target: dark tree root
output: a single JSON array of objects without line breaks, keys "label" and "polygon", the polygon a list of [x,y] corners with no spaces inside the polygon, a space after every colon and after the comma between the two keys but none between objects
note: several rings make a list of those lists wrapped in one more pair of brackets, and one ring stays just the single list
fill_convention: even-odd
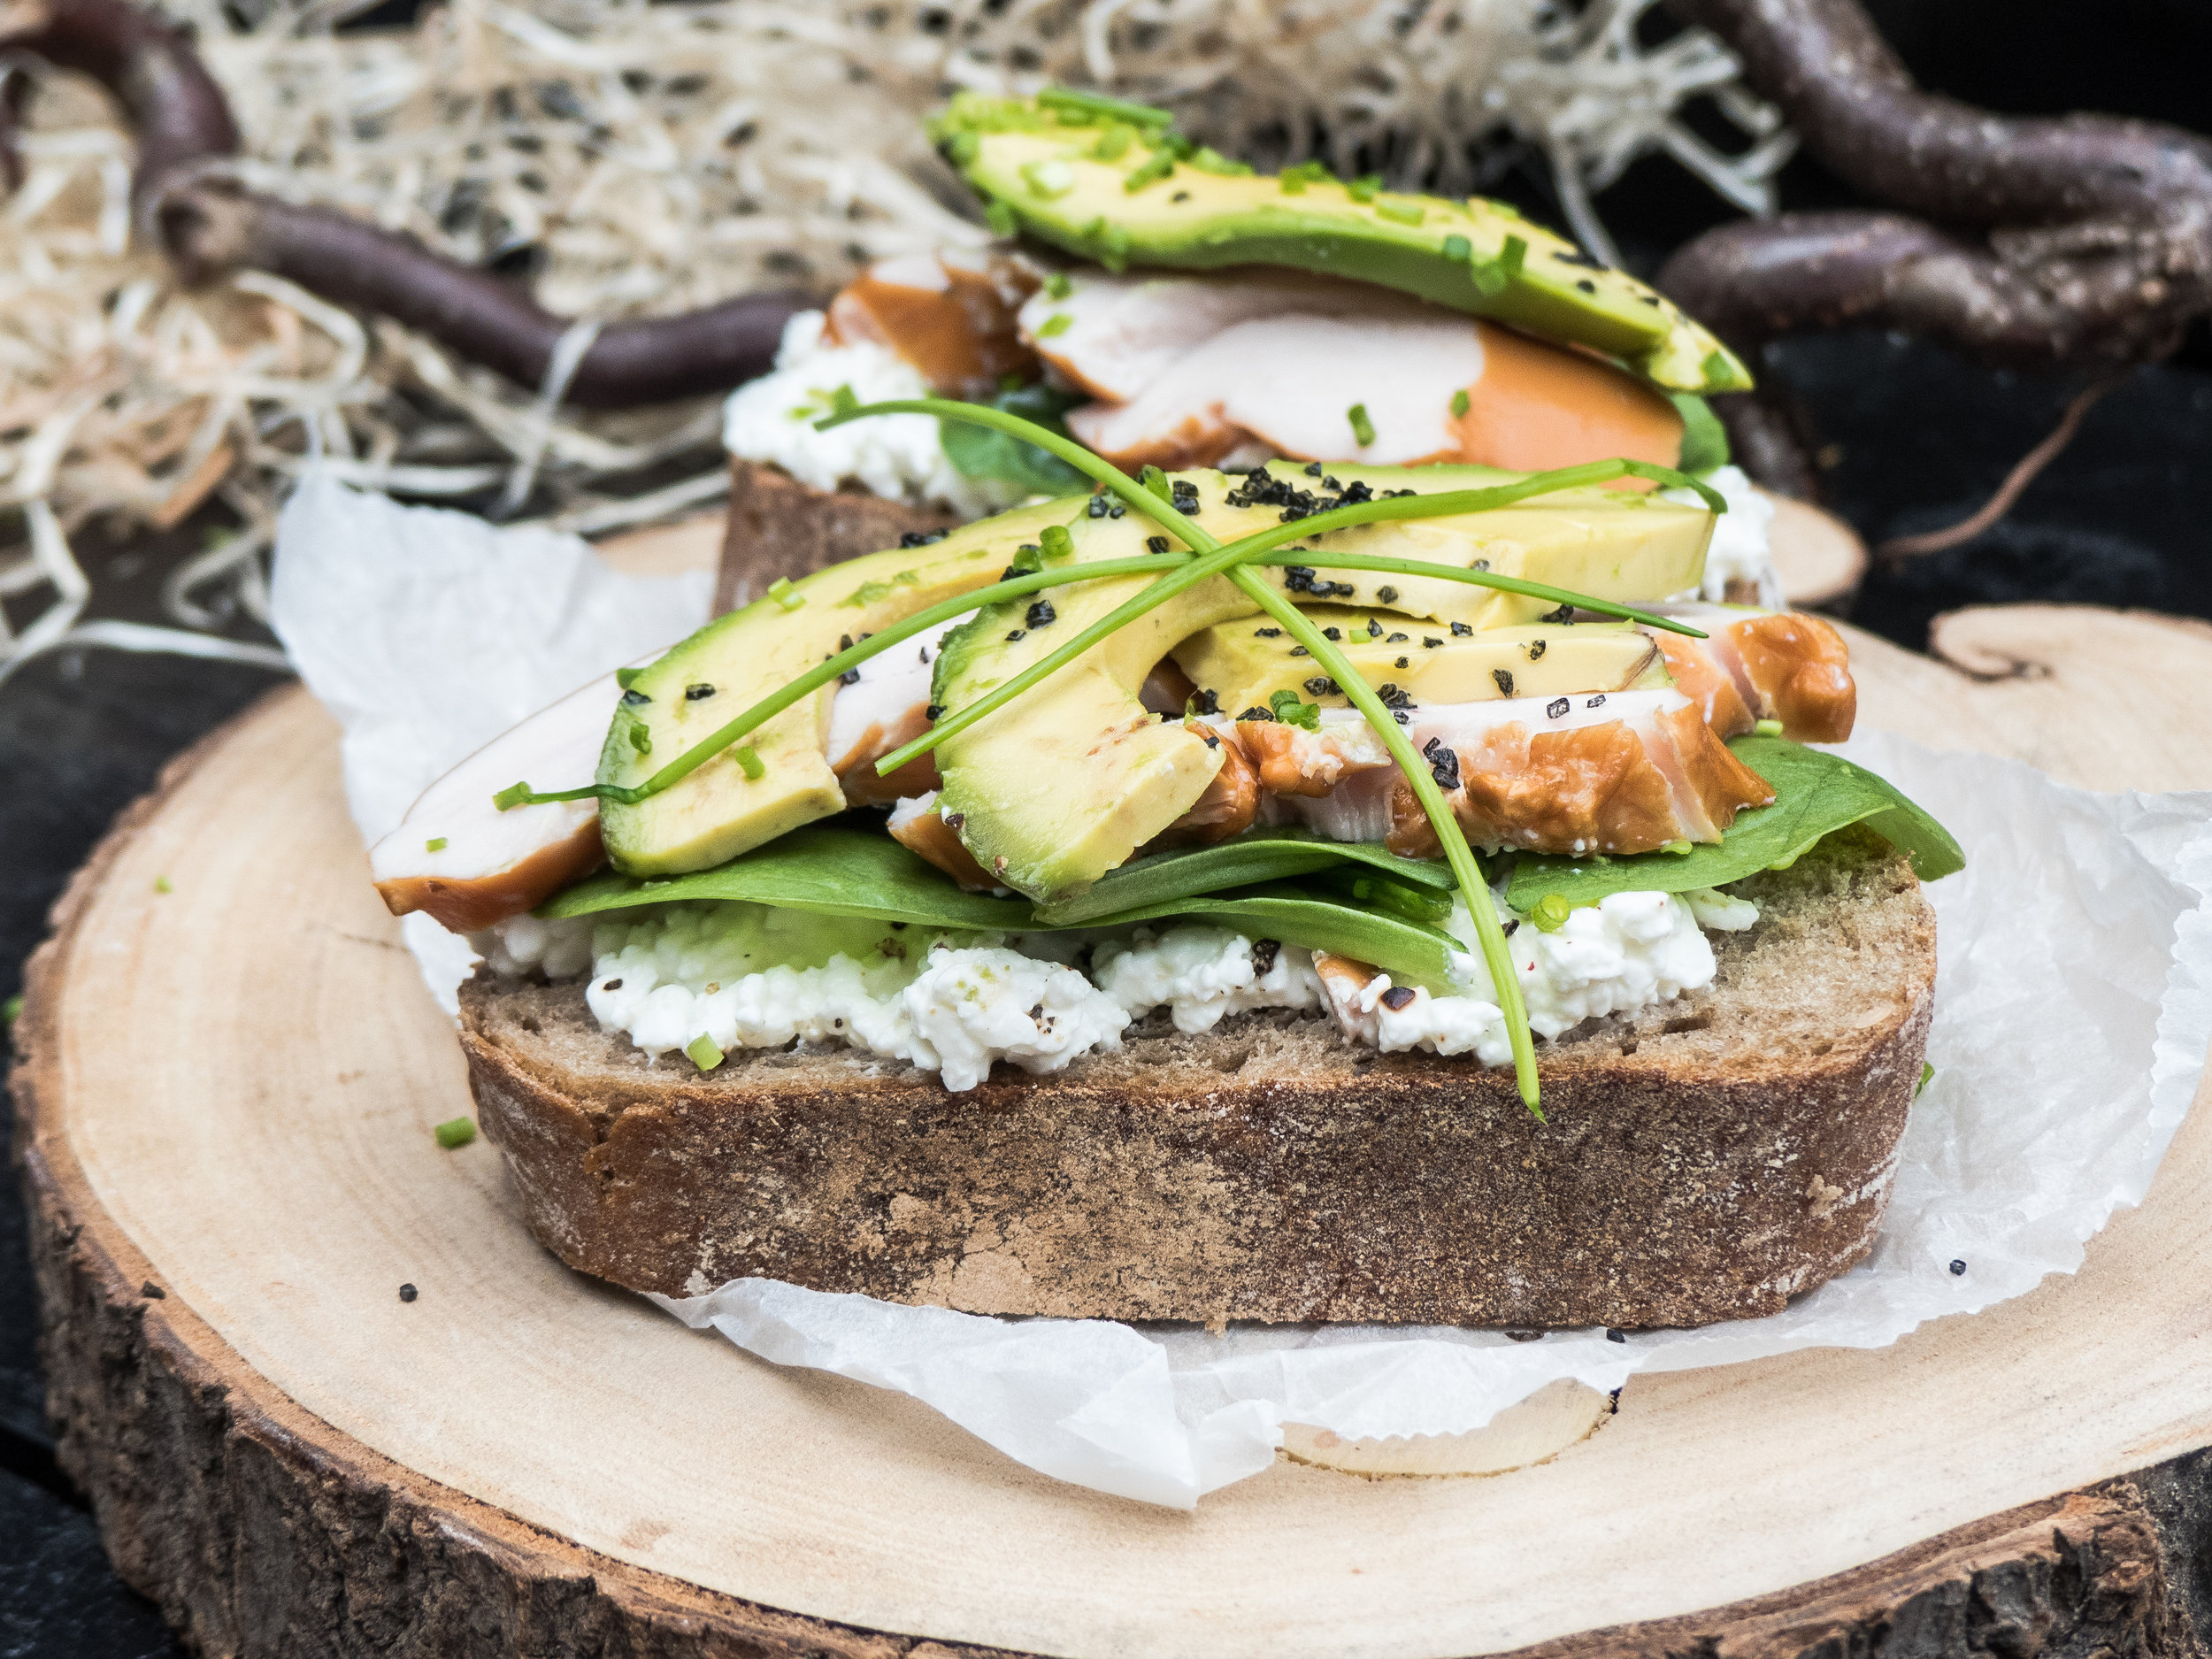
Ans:
[{"label": "dark tree root", "polygon": [[[549,312],[504,280],[434,252],[416,240],[330,210],[293,204],[246,189],[219,173],[240,144],[224,96],[180,33],[124,0],[19,0],[0,10],[0,51],[22,51],[96,79],[117,98],[140,140],[133,195],[142,232],[151,234],[188,283],[208,283],[239,267],[264,270],[350,310],[388,317],[432,338],[466,361],[487,366],[524,387],[541,387],[573,320]],[[784,321],[811,302],[797,294],[753,294],[680,316],[608,324],[597,333],[565,383],[563,401],[584,407],[625,408],[727,390],[771,365]],[[13,188],[17,166],[0,109],[0,173]]]},{"label": "dark tree root", "polygon": [[1943,551],[1973,540],[2001,520],[2010,510],[2025,488],[2068,445],[2090,408],[2117,384],[2117,376],[2093,382],[2072,397],[2055,428],[2021,458],[1983,506],[1967,518],[1940,530],[1887,540],[1874,549],[1877,557],[1893,565],[1912,557]]},{"label": "dark tree root", "polygon": [[1741,351],[1789,334],[1859,324],[1939,341],[1987,364],[2084,370],[2100,380],[2171,353],[2192,319],[2212,310],[2212,142],[2175,127],[2091,115],[2016,120],[1920,90],[1854,0],[1669,0],[1675,15],[1713,31],[1740,54],[1750,84],[1785,111],[1815,158],[1885,210],[1801,214],[1729,224],[1686,243],[1661,271],[1660,286]]}]

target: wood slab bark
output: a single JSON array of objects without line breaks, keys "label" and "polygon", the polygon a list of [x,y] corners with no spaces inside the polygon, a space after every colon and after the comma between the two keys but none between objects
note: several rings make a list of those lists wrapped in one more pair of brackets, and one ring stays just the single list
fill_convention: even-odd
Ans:
[{"label": "wood slab bark", "polygon": [[[1366,1479],[1286,1462],[1180,1516],[1068,1488],[1014,1466],[909,1400],[755,1362],[554,1264],[526,1239],[491,1149],[438,1150],[428,1127],[466,1110],[458,1053],[367,886],[338,790],[331,725],[302,693],[283,691],[178,762],[73,883],[32,967],[14,1085],[54,1416],[65,1465],[90,1493],[117,1565],[202,1652],[228,1654],[1072,1655],[1693,1656],[2189,1655],[2212,1544],[2212,1329],[2201,1297],[2212,1264],[2200,1197],[2212,1174],[2212,1117],[2201,1094],[2147,1202],[2093,1240],[2084,1270],[1978,1316],[1937,1322],[1879,1353],[1824,1353],[1631,1380],[1614,1415],[1547,1463],[1484,1479]],[[2038,608],[1948,618],[1938,635],[1977,664],[2032,664],[1985,680],[1855,635],[1867,707],[1923,741],[2023,752],[2092,787],[2212,785],[2212,741],[2185,703],[2144,728],[2077,723],[2027,696],[2212,667],[2212,631],[2145,617]]]}]

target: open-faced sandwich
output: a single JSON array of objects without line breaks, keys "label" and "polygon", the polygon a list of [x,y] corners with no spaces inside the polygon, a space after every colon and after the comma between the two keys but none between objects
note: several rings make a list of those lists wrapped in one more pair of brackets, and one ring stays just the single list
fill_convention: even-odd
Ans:
[{"label": "open-faced sandwich", "polygon": [[[1251,270],[1203,294],[1217,328],[1177,334],[1128,275],[1048,278],[1012,314],[1031,347],[1066,346],[1042,392],[1083,379],[1066,430],[932,389],[989,391],[1002,363],[887,387],[860,373],[810,392],[805,431],[827,439],[919,421],[941,457],[978,434],[1046,488],[978,521],[783,580],[673,648],[547,709],[434,785],[371,857],[386,902],[473,935],[486,963],[462,993],[463,1040],[485,1129],[509,1157],[537,1235],[571,1264],[635,1287],[680,1294],[749,1275],[985,1312],[1158,1318],[1676,1325],[1770,1312],[1869,1248],[1922,1064],[1934,976],[1934,923],[1918,885],[1959,865],[1945,832],[1883,781],[1815,747],[1848,735],[1855,701],[1841,636],[1816,618],[1708,600],[1711,541],[1734,503],[1678,465],[1686,426],[1647,382],[1740,383],[1733,359],[1657,296],[1494,209],[1247,172],[1178,142],[1148,112],[1071,94],[1039,104],[957,104],[942,136],[999,219],[1119,265],[1315,265],[1421,296],[1422,317],[1280,309],[1356,287]],[[1329,397],[1356,396],[1337,438],[1297,414],[1296,339],[1325,315],[1372,343],[1409,329],[1422,340],[1362,383],[1325,350]],[[1555,375],[1628,388],[1605,456],[1520,443],[1516,413]],[[1206,380],[1194,366],[1245,318],[1304,319]],[[1589,348],[1578,352],[1478,322],[1475,351],[1436,366],[1471,312]],[[1521,390],[1471,419],[1496,364]]]}]

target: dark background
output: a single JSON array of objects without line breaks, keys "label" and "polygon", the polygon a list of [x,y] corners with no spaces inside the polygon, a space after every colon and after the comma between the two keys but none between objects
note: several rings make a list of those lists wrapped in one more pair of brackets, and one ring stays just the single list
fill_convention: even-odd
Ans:
[{"label": "dark background", "polygon": [[[2200,322],[2173,361],[2140,373],[2095,407],[2072,446],[2032,486],[2008,520],[1971,544],[1870,576],[1851,614],[1861,625],[1917,648],[1933,615],[1964,604],[2037,599],[2141,607],[2212,618],[2212,543],[2201,504],[2212,447],[2212,333]],[[150,787],[164,760],[278,682],[277,675],[236,666],[99,652],[41,659],[0,687],[0,998],[17,993],[21,963],[42,937],[47,909],[116,811]],[[2078,384],[2062,377],[1999,374],[1925,347],[1868,333],[1795,342],[1781,349],[1780,370],[1807,403],[1827,453],[1824,498],[1871,542],[1950,523],[1979,505],[2016,460],[2049,430]],[[1913,71],[1932,88],[2012,113],[2099,110],[2212,128],[2212,4],[2160,0],[1879,0],[1871,9]],[[72,1659],[178,1652],[151,1607],[121,1586],[107,1567],[90,1515],[53,1464],[35,1352],[37,1319],[17,1192],[0,1182],[0,1659]],[[1724,205],[1669,162],[1644,161],[1598,204],[1631,262],[1647,273],[1671,246],[1729,215]],[[104,582],[97,613],[150,618],[160,576],[198,547],[190,531],[91,552],[87,567]],[[1850,199],[1822,170],[1801,157],[1783,179],[1786,206],[1834,206]],[[1525,170],[1498,188],[1552,219],[1540,180]]]}]

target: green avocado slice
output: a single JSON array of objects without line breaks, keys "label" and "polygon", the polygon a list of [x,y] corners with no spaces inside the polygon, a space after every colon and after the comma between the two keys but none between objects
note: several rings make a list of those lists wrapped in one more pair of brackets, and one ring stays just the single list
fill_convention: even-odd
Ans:
[{"label": "green avocado slice", "polygon": [[[1107,638],[1007,706],[941,743],[934,753],[943,780],[937,808],[987,872],[1005,886],[1037,899],[1091,883],[1166,828],[1197,800],[1224,763],[1217,740],[1148,714],[1138,693],[1152,667],[1188,634],[1256,607],[1225,579],[1216,578],[1183,592]],[[1152,579],[1134,576],[1071,584],[1040,596],[1048,603],[1010,602],[987,608],[944,637],[933,674],[932,701],[958,710],[990,691],[1142,590]],[[1074,561],[1092,563],[1172,550],[1152,522],[1132,512],[1123,518],[1082,517],[1071,528]]]},{"label": "green avocado slice", "polygon": [[1664,389],[1701,393],[1745,390],[1753,383],[1747,369],[1715,335],[1642,282],[1598,263],[1502,204],[1386,192],[1300,171],[1264,176],[1192,145],[1164,125],[1124,120],[1099,108],[961,93],[932,124],[932,134],[970,185],[992,205],[995,226],[1019,229],[1118,271],[1133,265],[1203,270],[1249,264],[1283,266],[1363,280],[1620,359]]},{"label": "green avocado slice", "polygon": [[[1341,648],[1369,686],[1425,703],[1452,703],[1582,692],[1610,692],[1670,684],[1659,649],[1648,634],[1631,623],[1537,624],[1471,630],[1462,625],[1447,632],[1390,612],[1317,605],[1307,612]],[[1264,618],[1251,618],[1208,628],[1175,648],[1174,661],[1219,711],[1230,715],[1255,706],[1265,708],[1275,693],[1287,690],[1327,707],[1344,707],[1349,699],[1306,653]]]},{"label": "green avocado slice", "polygon": [[[1017,548],[1083,511],[1079,498],[1039,503],[976,522],[931,545],[869,554],[786,585],[708,624],[631,679],[614,715],[597,772],[597,781],[634,787],[741,711],[841,649],[840,641],[883,629],[936,603],[997,581]],[[825,754],[833,687],[826,687],[773,718],[667,790],[631,805],[603,802],[600,825],[610,860],[618,871],[636,878],[709,869],[804,824],[844,810],[844,795]]]}]

